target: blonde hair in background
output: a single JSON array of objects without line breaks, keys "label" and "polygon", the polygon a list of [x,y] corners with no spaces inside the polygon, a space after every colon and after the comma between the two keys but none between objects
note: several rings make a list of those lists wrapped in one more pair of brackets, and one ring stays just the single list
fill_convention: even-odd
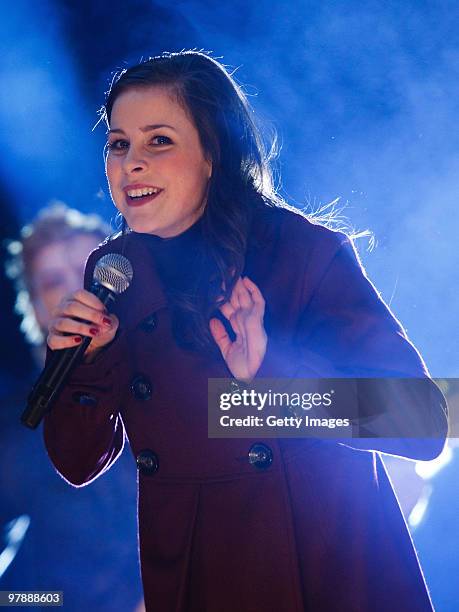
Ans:
[{"label": "blonde hair in background", "polygon": [[10,241],[6,246],[10,257],[6,265],[6,273],[14,282],[17,295],[15,307],[16,312],[22,317],[21,329],[29,343],[36,345],[42,344],[44,340],[43,335],[36,320],[32,304],[34,294],[33,283],[33,261],[39,251],[51,243],[59,241],[65,241],[76,235],[94,235],[102,241],[110,234],[110,228],[97,214],[84,214],[77,210],[69,207],[63,201],[53,200],[45,207],[41,209],[33,221],[22,228],[19,239]]}]

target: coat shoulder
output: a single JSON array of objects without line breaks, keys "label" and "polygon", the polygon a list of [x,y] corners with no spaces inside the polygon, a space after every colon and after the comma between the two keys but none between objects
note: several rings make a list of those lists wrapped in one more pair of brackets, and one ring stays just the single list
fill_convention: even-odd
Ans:
[{"label": "coat shoulder", "polygon": [[342,246],[348,246],[352,244],[351,238],[341,231],[328,228],[316,222],[288,204],[282,206],[266,206],[255,219],[253,226],[253,233],[256,244],[264,248],[269,244],[280,255],[285,254],[286,256],[309,260],[317,258],[330,261]]}]

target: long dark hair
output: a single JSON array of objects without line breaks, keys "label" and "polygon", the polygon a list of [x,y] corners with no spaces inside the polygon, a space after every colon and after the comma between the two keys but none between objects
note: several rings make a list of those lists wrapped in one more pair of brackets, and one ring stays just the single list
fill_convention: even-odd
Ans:
[{"label": "long dark hair", "polygon": [[109,126],[113,105],[118,96],[128,89],[158,85],[168,87],[191,117],[198,131],[204,154],[212,163],[212,175],[210,179],[206,206],[203,214],[202,225],[207,261],[213,262],[214,278],[201,279],[201,289],[190,293],[177,293],[173,296],[176,330],[184,343],[197,348],[216,348],[208,327],[209,319],[230,296],[235,283],[243,270],[250,226],[257,209],[282,203],[274,191],[270,162],[275,146],[266,147],[245,94],[223,65],[205,53],[194,51],[184,51],[176,53],[164,53],[115,74],[101,115]]}]

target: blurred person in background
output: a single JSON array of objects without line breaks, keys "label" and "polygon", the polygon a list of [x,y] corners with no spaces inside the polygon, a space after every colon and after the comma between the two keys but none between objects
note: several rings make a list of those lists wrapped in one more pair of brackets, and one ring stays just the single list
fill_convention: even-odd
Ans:
[{"label": "blurred person in background", "polygon": [[[22,426],[19,419],[30,385],[37,372],[24,372],[23,388],[15,391],[14,398],[3,398],[0,415],[0,590],[63,590],[65,611],[138,611],[144,609],[137,547],[135,465],[129,452],[123,453],[115,469],[89,487],[71,488],[51,466],[40,436]],[[21,239],[9,244],[8,275],[14,279],[17,290],[17,309],[23,317],[21,328],[32,346],[37,369],[43,368],[45,353],[45,331],[54,310],[64,295],[82,286],[84,266],[89,253],[111,232],[97,215],[85,215],[59,202],[42,210],[33,222],[22,230]]]}]

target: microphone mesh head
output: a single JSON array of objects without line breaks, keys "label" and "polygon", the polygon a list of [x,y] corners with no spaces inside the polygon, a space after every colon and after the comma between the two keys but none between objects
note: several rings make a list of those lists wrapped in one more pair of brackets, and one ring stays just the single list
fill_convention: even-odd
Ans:
[{"label": "microphone mesh head", "polygon": [[93,280],[107,288],[117,295],[122,293],[128,288],[133,277],[133,270],[130,261],[122,255],[115,253],[109,253],[100,258],[96,263],[93,276]]}]

